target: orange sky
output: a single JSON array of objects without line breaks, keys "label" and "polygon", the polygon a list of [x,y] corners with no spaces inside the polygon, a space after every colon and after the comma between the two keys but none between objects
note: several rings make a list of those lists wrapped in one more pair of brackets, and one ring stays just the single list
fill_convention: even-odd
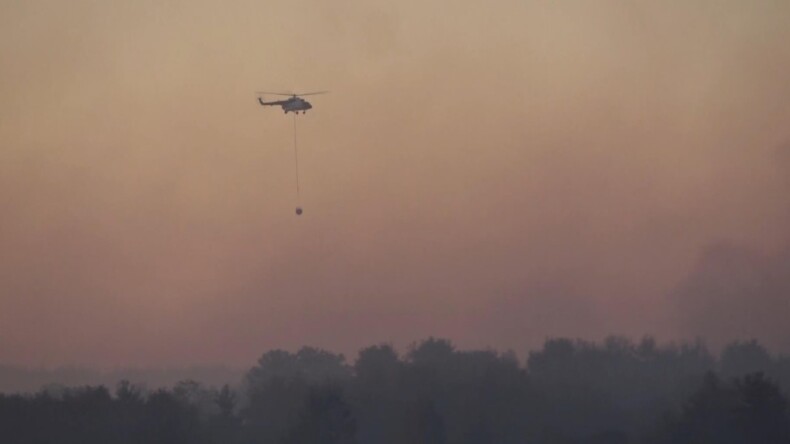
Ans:
[{"label": "orange sky", "polygon": [[[790,165],[790,3],[775,1],[562,2],[390,1],[87,1],[29,0],[0,3],[0,362],[31,365],[176,365],[213,362],[247,365],[268,348],[313,345],[346,352],[386,340],[400,346],[431,335],[449,337],[463,347],[513,348],[519,353],[557,335],[599,338],[611,332],[672,338],[683,334],[668,296],[695,264],[704,246],[725,240],[771,254],[790,239],[787,173]],[[296,218],[291,117],[256,105],[254,90],[332,90],[311,100],[316,108],[298,119],[303,216]]]}]

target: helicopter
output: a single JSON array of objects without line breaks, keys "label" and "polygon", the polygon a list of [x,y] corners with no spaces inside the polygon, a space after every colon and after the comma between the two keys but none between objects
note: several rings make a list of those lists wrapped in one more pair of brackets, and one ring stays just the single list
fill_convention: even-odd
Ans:
[{"label": "helicopter", "polygon": [[[329,91],[319,91],[299,94],[289,93],[257,92],[259,103],[263,106],[281,106],[285,114],[292,112],[299,114],[300,110],[304,115],[307,110],[311,109],[312,105],[306,100],[301,97],[302,96],[314,95],[327,93]],[[268,102],[263,100],[262,94],[269,94],[283,96],[287,96],[287,99]]]}]

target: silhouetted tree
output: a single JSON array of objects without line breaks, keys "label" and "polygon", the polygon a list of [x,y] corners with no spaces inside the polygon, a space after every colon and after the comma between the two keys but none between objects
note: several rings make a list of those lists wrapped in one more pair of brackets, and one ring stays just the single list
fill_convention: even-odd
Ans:
[{"label": "silhouetted tree", "polygon": [[541,422],[552,436],[566,436],[577,439],[613,430],[633,434],[653,423],[660,414],[678,405],[699,382],[704,374],[715,367],[715,361],[702,344],[658,347],[650,337],[636,344],[622,337],[610,337],[601,345],[580,340],[550,339],[544,345],[543,349],[529,354],[528,369],[531,382],[544,404],[540,409]]},{"label": "silhouetted tree", "polygon": [[743,342],[735,342],[728,345],[722,351],[719,364],[721,373],[725,378],[739,377],[747,374],[760,372],[770,374],[773,370],[773,360],[767,350],[755,340]]},{"label": "silhouetted tree", "polygon": [[311,388],[308,392],[305,403],[300,413],[299,418],[292,428],[285,442],[289,444],[313,443],[318,444],[356,444],[356,423],[339,387],[332,385]]},{"label": "silhouetted tree", "polygon": [[258,361],[258,365],[249,370],[246,376],[247,383],[252,387],[264,385],[273,379],[300,379],[310,382],[322,382],[343,380],[351,377],[351,370],[345,363],[345,357],[341,354],[336,354],[323,350],[311,347],[304,347],[294,354],[281,350],[275,350],[265,353]]},{"label": "silhouetted tree", "polygon": [[255,439],[271,442],[280,442],[285,438],[288,431],[294,424],[310,386],[300,379],[284,379],[279,377],[270,380],[261,385],[249,388],[247,406],[242,410],[242,417],[245,424],[245,434],[250,440]]},{"label": "silhouetted tree", "polygon": [[776,385],[764,377],[763,373],[754,373],[735,379],[734,388],[737,394],[738,402],[734,410],[735,428],[739,430],[743,436],[753,442],[758,442],[767,444],[782,443],[790,443],[790,420],[787,409],[787,400]]},{"label": "silhouetted tree", "polygon": [[214,399],[219,411],[218,417],[226,420],[230,420],[234,418],[234,412],[236,405],[236,395],[226,383],[217,394]]},{"label": "silhouetted tree", "polygon": [[444,444],[447,442],[445,425],[444,419],[437,410],[435,404],[432,400],[424,400],[417,405],[414,409],[411,423],[409,427],[409,442],[417,444]]},{"label": "silhouetted tree", "polygon": [[787,414],[787,401],[776,386],[758,373],[736,379],[732,384],[724,384],[714,373],[708,373],[702,387],[684,404],[680,414],[676,419],[668,421],[669,433],[664,435],[663,442],[681,444],[704,443],[745,444],[749,443],[782,444],[790,443],[790,425]]},{"label": "silhouetted tree", "polygon": [[237,400],[236,394],[226,383],[214,396],[214,401],[216,404],[218,412],[210,418],[210,424],[212,441],[216,443],[230,444],[240,442],[241,438],[241,428],[242,424],[241,420],[236,414]]},{"label": "silhouetted tree", "polygon": [[166,390],[158,390],[150,395],[146,401],[145,412],[142,418],[137,438],[139,442],[169,444],[188,444],[205,442],[204,434],[200,424],[198,409],[194,406],[186,404],[183,399]]},{"label": "silhouetted tree", "polygon": [[280,442],[285,438],[297,420],[305,398],[312,384],[336,383],[340,384],[348,382],[352,375],[351,369],[345,364],[345,358],[341,355],[310,347],[304,347],[294,354],[280,350],[274,350],[266,353],[258,360],[258,364],[247,373],[246,380],[248,403],[242,414],[246,427],[245,433],[251,439],[259,439],[274,442]]},{"label": "silhouetted tree", "polygon": [[369,347],[360,351],[354,366],[354,380],[349,391],[350,400],[355,416],[358,420],[358,436],[360,441],[366,443],[393,444],[402,442],[402,429],[406,407],[405,400],[401,389],[404,364],[400,360],[396,351],[389,344]]}]

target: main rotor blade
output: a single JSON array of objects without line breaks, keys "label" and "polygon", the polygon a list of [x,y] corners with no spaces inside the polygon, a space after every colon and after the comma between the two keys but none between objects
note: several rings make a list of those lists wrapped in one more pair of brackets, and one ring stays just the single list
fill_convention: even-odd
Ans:
[{"label": "main rotor blade", "polygon": [[315,92],[311,92],[307,93],[295,94],[294,95],[298,96],[302,96],[313,95],[329,93],[329,91],[319,91]]},{"label": "main rotor blade", "polygon": [[256,91],[256,94],[268,94],[272,95],[289,96],[296,96],[296,94],[290,93],[269,92],[268,92]]}]

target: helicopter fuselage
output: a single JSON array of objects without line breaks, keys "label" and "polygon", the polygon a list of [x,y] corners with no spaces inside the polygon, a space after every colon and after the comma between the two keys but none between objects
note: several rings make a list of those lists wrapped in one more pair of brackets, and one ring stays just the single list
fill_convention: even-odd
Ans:
[{"label": "helicopter fuselage", "polygon": [[292,97],[285,100],[274,101],[270,102],[264,102],[262,98],[258,99],[260,104],[264,106],[280,106],[286,114],[289,112],[299,113],[300,111],[303,113],[312,108],[312,105],[307,101],[299,97]]}]

